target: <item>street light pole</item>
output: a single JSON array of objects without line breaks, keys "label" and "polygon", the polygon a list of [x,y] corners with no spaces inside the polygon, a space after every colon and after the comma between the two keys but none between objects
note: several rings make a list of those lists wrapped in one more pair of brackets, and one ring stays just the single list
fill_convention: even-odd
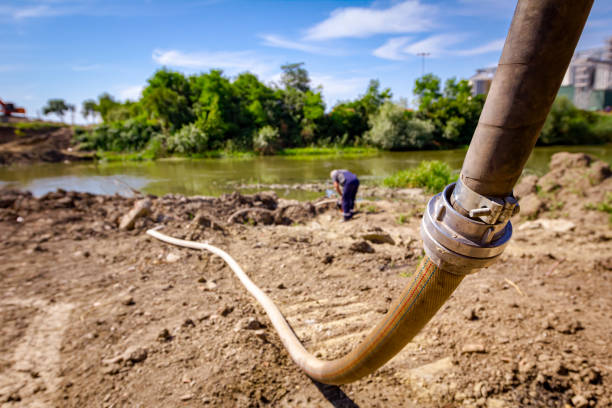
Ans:
[{"label": "street light pole", "polygon": [[417,56],[421,56],[422,58],[422,76],[424,76],[425,66],[425,57],[429,56],[431,54],[428,52],[421,52],[416,54]]}]

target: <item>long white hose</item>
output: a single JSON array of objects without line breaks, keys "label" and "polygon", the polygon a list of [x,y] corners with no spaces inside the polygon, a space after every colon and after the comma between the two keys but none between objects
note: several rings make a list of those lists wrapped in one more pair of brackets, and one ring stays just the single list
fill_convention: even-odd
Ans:
[{"label": "long white hose", "polygon": [[390,306],[389,311],[375,326],[368,336],[346,355],[338,359],[330,361],[320,360],[305,349],[274,302],[258,287],[250,279],[235,260],[223,250],[208,244],[177,239],[161,233],[154,228],[146,233],[159,240],[182,247],[205,250],[219,256],[226,262],[248,291],[252,294],[265,310],[285,347],[294,362],[312,378],[323,383],[334,384],[342,384],[354,381],[373,372],[394,356],[421,330],[460,283],[464,277],[439,269],[426,255],[397,300]]}]

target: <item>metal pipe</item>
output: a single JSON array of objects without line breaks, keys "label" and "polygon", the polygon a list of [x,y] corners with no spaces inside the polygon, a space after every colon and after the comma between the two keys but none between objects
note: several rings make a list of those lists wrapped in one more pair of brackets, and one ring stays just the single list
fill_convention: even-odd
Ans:
[{"label": "metal pipe", "polygon": [[495,76],[463,165],[460,178],[463,184],[480,195],[492,197],[506,197],[510,195],[532,150],[562,81],[594,0],[519,0],[514,15]]}]

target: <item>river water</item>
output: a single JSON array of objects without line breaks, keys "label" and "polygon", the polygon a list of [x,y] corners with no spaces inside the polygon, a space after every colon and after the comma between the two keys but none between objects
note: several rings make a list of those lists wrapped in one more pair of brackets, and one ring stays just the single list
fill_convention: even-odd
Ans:
[{"label": "river water", "polygon": [[[421,160],[438,160],[448,163],[453,169],[460,170],[466,150],[447,150],[443,151],[383,152],[369,156],[355,157],[336,156],[332,157],[284,157],[278,156],[241,159],[170,159],[151,162],[137,162],[46,164],[6,167],[0,167],[0,186],[8,184],[31,191],[34,195],[39,196],[58,188],[102,194],[130,194],[131,188],[157,195],[176,193],[191,195],[218,195],[236,190],[237,185],[260,185],[260,189],[267,189],[265,185],[328,182],[330,171],[335,168],[345,168],[355,172],[364,183],[375,183],[398,170],[417,166]],[[540,175],[545,173],[551,156],[558,151],[583,152],[612,163],[612,144],[599,146],[561,146],[536,148],[527,163],[526,171]],[[280,197],[307,199],[315,198],[319,193],[280,188],[276,190]],[[258,188],[242,188],[242,192],[252,192]]]}]

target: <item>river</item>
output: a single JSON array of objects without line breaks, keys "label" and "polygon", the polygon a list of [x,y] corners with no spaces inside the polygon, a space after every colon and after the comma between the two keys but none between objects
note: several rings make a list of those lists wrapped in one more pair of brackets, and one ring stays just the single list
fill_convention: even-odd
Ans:
[{"label": "river", "polygon": [[[448,163],[453,169],[460,170],[466,150],[447,150],[443,151],[381,152],[370,156],[354,157],[335,156],[331,157],[286,157],[280,156],[239,159],[167,159],[150,162],[138,162],[37,164],[25,166],[0,167],[0,186],[8,184],[31,191],[36,197],[58,188],[102,194],[130,194],[131,188],[157,195],[176,193],[188,195],[218,195],[236,190],[237,185],[259,185],[263,189],[272,184],[321,183],[329,181],[329,171],[335,168],[346,168],[356,173],[364,183],[375,183],[398,170],[417,166],[421,160],[438,160]],[[583,152],[612,163],[612,144],[597,146],[571,146],[539,147],[534,150],[524,171],[540,175],[545,173],[551,156],[558,151]],[[281,197],[307,199],[314,198],[321,194],[290,189],[275,189]],[[242,192],[252,192],[258,188],[243,188]]]}]

